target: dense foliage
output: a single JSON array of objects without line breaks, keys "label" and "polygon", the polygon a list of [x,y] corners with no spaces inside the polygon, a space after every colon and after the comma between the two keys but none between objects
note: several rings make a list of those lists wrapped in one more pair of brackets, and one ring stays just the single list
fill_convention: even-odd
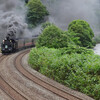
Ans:
[{"label": "dense foliage", "polygon": [[99,100],[100,96],[100,65],[99,60],[100,62],[100,56],[94,54],[92,50],[85,48],[86,47],[92,47],[94,44],[93,40],[94,34],[88,23],[82,20],[76,20],[69,24],[68,31],[63,31],[55,25],[48,22],[43,24],[42,27],[42,33],[38,38],[38,40],[36,46],[37,48],[32,49],[29,56],[29,61],[28,61],[32,68],[33,68],[45,75],[65,85],[65,86],[69,86],[70,88],[75,89],[88,95],[96,99],[97,100]]},{"label": "dense foliage", "polygon": [[76,37],[79,37],[79,39],[81,42],[80,46],[87,47],[93,47],[94,43],[93,39],[94,35],[93,31],[92,30],[87,22],[83,20],[75,20],[71,22],[68,27],[68,32],[71,33],[77,33],[73,35]]},{"label": "dense foliage", "polygon": [[99,100],[100,96],[100,65],[99,60],[100,62],[100,56],[96,55],[94,55],[93,51],[82,47],[73,47],[75,48],[70,47],[70,49],[66,48],[59,49],[49,48],[44,47],[40,48],[35,48],[31,50],[29,57],[29,64],[35,69],[45,75],[65,85],[82,92],[96,99],[97,100]]},{"label": "dense foliage", "polygon": [[55,26],[55,25],[48,22],[44,23],[42,26],[42,33],[39,37],[39,38],[37,42],[37,47],[45,46],[51,48],[49,47],[59,48],[68,47],[70,45],[78,45],[82,47],[86,47],[91,48],[95,45],[94,39],[93,41],[94,34],[92,30],[87,22],[82,20],[75,20],[71,22],[68,27],[68,31],[63,31],[59,28]]},{"label": "dense foliage", "polygon": [[26,5],[28,6],[27,19],[29,23],[29,24],[34,25],[35,25],[40,22],[40,21],[44,19],[44,16],[48,15],[48,11],[47,11],[45,6],[42,4],[40,0],[29,0],[28,4]]},{"label": "dense foliage", "polygon": [[46,22],[42,24],[41,29],[42,31],[48,26],[54,25],[55,24],[48,22]]},{"label": "dense foliage", "polygon": [[51,48],[55,47],[53,48],[59,48],[68,47],[68,44],[69,46],[72,42],[73,43],[69,37],[66,33],[66,32],[63,31],[59,28],[52,24],[53,25],[48,25],[43,31],[41,35],[40,35],[38,39],[36,47],[37,46],[38,47],[45,46]]}]

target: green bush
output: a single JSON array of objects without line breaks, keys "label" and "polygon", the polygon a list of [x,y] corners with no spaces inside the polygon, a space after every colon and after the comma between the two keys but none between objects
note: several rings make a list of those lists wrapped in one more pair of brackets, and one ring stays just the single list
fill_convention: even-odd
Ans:
[{"label": "green bush", "polygon": [[42,24],[41,29],[42,31],[48,26],[54,25],[55,24],[48,22],[46,22]]},{"label": "green bush", "polygon": [[66,32],[63,31],[54,25],[53,24],[49,26],[48,26],[44,29],[42,33],[39,37],[37,41],[37,42],[36,46],[39,47],[45,46],[51,48],[58,48],[69,47],[67,46],[73,44],[73,43],[69,37],[66,33]]},{"label": "green bush", "polygon": [[60,48],[60,49],[62,52],[62,54],[70,54],[74,53],[83,54],[81,53],[86,54],[94,54],[93,50],[91,49],[86,49],[86,48],[75,45],[70,45],[66,48],[67,47],[63,48]]},{"label": "green bush", "polygon": [[96,99],[97,100],[99,100],[100,96],[100,65],[99,60],[100,62],[100,56],[96,55],[94,55],[93,51],[82,47],[70,47],[70,50],[72,50],[72,52],[67,48],[63,48],[59,49],[49,48],[44,47],[40,48],[35,48],[31,50],[29,57],[29,63],[31,66],[32,67],[40,72],[45,75],[67,86],[68,86],[73,89],[77,90],[86,94]]},{"label": "green bush", "polygon": [[45,6],[39,1],[41,0],[29,0],[28,4],[26,5],[28,6],[27,19],[29,24],[35,25],[40,22],[40,21],[44,19],[44,16],[48,15],[48,11],[47,11]]},{"label": "green bush", "polygon": [[90,27],[90,26],[86,21],[82,20],[75,20],[71,22],[68,27],[68,32],[71,33],[76,33],[71,35],[75,36],[73,37],[78,37],[81,43],[80,46],[91,48],[92,47],[96,44],[95,43],[93,40],[94,34],[91,28]]},{"label": "green bush", "polygon": [[37,43],[37,47],[45,46],[51,48],[60,48],[67,47],[71,45],[74,46],[72,45],[77,45],[82,47],[86,47],[90,48],[90,47],[92,48],[93,47],[95,43],[93,39],[94,34],[88,23],[82,20],[75,20],[77,21],[73,21],[69,24],[68,31],[63,31],[59,28],[53,24],[52,24],[48,22],[47,22],[43,24],[42,25],[42,33],[39,37]]},{"label": "green bush", "polygon": [[68,86],[73,89],[77,90],[86,94],[92,97],[97,100],[99,100],[100,96],[100,65],[99,60],[100,62],[100,56],[94,54],[93,50],[85,48],[86,47],[91,48],[89,47],[93,47],[94,43],[93,39],[94,35],[94,34],[92,31],[92,30],[87,22],[80,20],[76,20],[69,24],[68,31],[63,31],[57,27],[55,25],[48,22],[43,24],[42,27],[42,33],[38,38],[37,45],[36,43],[37,48],[33,48],[30,53],[29,55],[29,59],[28,61],[32,68],[33,68],[43,74],[65,85],[66,86]]}]

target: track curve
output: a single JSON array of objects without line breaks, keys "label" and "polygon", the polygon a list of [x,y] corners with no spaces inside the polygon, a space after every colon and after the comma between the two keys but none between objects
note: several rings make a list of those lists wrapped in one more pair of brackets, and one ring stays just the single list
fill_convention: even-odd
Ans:
[{"label": "track curve", "polygon": [[[4,90],[7,96],[11,96],[10,97],[10,100],[14,99],[12,100],[27,100],[25,99],[30,100],[66,100],[58,96],[56,96],[56,95],[52,93],[40,86],[36,84],[24,76],[16,69],[15,65],[14,61],[15,63],[15,59],[17,55],[20,55],[20,52],[6,56],[3,60],[1,57],[0,65],[1,63],[0,68],[0,76],[3,78],[4,82],[3,84],[1,84],[0,85]],[[11,93],[10,88],[11,88],[15,91],[18,92],[14,94]],[[18,94],[17,93],[22,96],[26,98],[21,99],[23,98],[18,98],[18,96],[15,96]],[[6,87],[8,86],[3,86],[3,85],[4,84],[7,83],[10,87],[8,87],[8,91],[5,87]],[[9,99],[3,99],[5,100],[9,100]],[[0,97],[2,96],[0,93]],[[23,52],[22,50],[21,52]]]},{"label": "track curve", "polygon": [[15,61],[15,65],[18,71],[24,75],[26,77],[32,81],[33,81],[37,84],[43,87],[57,95],[58,95],[63,98],[67,100],[93,100],[93,99],[83,94],[80,95],[80,93],[74,93],[76,92],[71,93],[67,91],[65,91],[62,89],[53,85],[53,84],[47,82],[42,79],[40,78],[42,77],[38,77],[34,74],[32,74],[24,68],[22,64],[22,60],[23,56],[25,56],[28,52],[29,54],[29,50],[27,51],[26,51],[22,53],[17,56]]},{"label": "track curve", "polygon": [[[30,49],[13,54],[9,55],[0,55],[0,89],[2,89],[10,99],[6,99],[9,100],[93,100],[93,99],[83,94],[72,90],[50,79],[42,75],[36,71],[35,71],[29,67],[27,62],[28,56],[28,52],[29,54]],[[30,70],[26,69],[29,68],[30,68]],[[25,67],[26,65],[27,67],[27,68]]]},{"label": "track curve", "polygon": [[[0,87],[6,94],[8,96],[12,99],[15,100],[27,100],[24,96],[19,93],[12,87],[8,84],[2,76],[1,74],[0,77]],[[0,55],[0,62],[1,64],[2,60],[6,58],[8,56]]]}]

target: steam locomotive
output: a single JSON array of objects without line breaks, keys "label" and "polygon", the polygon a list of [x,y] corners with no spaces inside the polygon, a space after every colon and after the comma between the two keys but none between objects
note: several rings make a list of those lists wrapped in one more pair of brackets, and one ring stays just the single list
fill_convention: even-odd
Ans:
[{"label": "steam locomotive", "polygon": [[9,34],[8,33],[6,37],[1,44],[1,50],[2,54],[11,53],[15,52],[22,49],[29,47],[34,47],[35,45],[35,41],[36,43],[37,36],[36,36],[29,38],[15,38],[15,35],[12,33]]}]

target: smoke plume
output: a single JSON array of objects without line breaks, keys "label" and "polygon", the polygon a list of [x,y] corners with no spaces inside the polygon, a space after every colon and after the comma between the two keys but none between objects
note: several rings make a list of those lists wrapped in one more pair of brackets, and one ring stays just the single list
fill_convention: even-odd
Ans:
[{"label": "smoke plume", "polygon": [[[100,1],[98,0],[41,0],[43,3],[47,8],[50,14],[48,20],[53,23],[55,24],[64,30],[67,30],[68,24],[72,21],[78,19],[84,20],[88,22],[95,33],[99,31],[100,27],[97,26],[100,26],[100,14],[98,18],[97,14],[98,9],[100,12]],[[25,17],[27,9],[28,8],[25,8],[24,0],[0,0],[0,43],[3,40],[7,33],[11,32],[11,31],[15,33],[16,35],[16,37],[27,36],[31,36],[32,32],[34,34],[38,33],[36,34],[40,33],[40,25],[36,28],[30,32],[27,27],[28,26],[26,22],[25,21]]]},{"label": "smoke plume", "polygon": [[93,30],[93,31],[97,32],[99,28],[97,30],[98,23],[100,26],[100,22],[99,22],[100,20],[97,19],[100,18],[100,17],[97,16],[96,13],[99,8],[100,11],[100,4],[99,0],[41,0],[46,6],[48,9],[50,13],[49,20],[51,22],[55,24],[65,30],[67,30],[68,25],[71,21],[79,19],[87,21],[90,25]]},{"label": "smoke plume", "polygon": [[28,26],[25,22],[25,14],[27,10],[27,8],[25,8],[25,5],[23,0],[0,0],[0,42],[3,40],[6,35],[7,34],[11,32],[15,33],[17,38],[23,36],[27,35],[28,37],[30,33],[27,27]]}]

